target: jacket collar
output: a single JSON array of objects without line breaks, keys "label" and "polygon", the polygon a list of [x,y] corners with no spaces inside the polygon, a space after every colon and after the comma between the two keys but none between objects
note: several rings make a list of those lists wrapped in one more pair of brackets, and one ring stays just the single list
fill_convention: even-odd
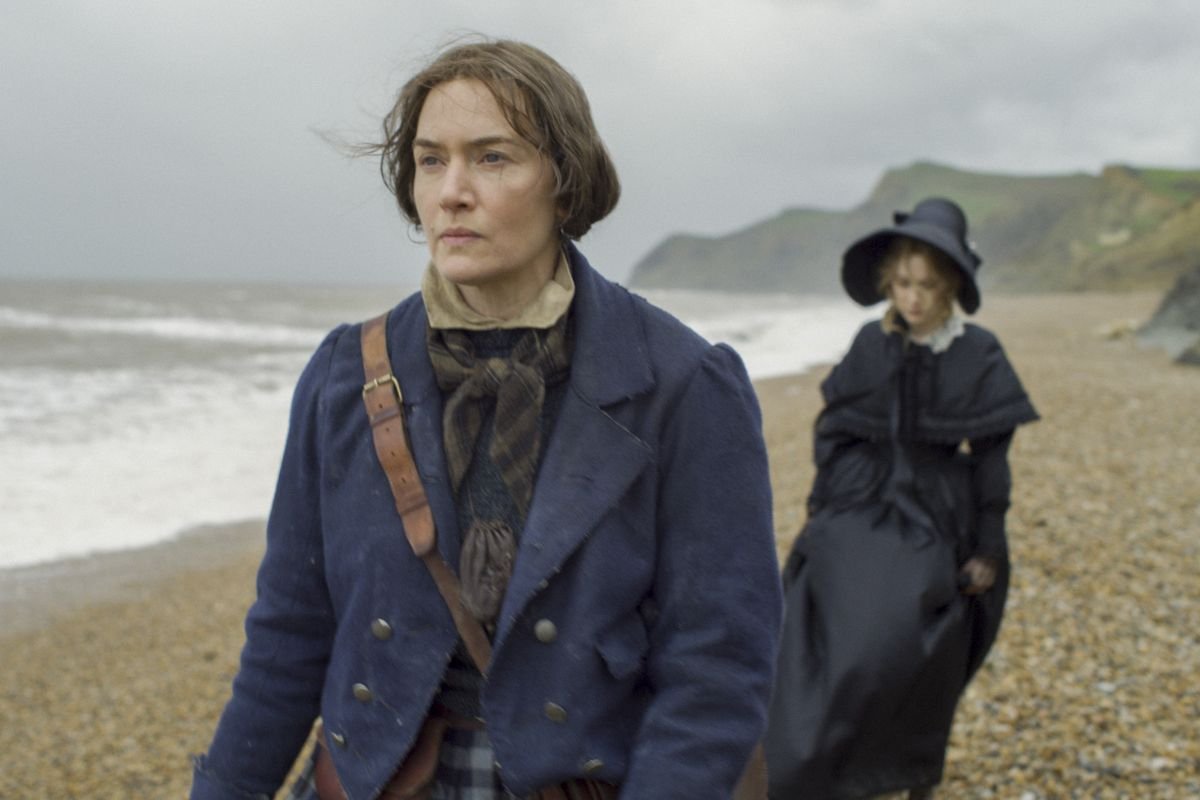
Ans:
[{"label": "jacket collar", "polygon": [[635,304],[641,302],[626,290],[606,280],[595,271],[574,244],[568,243],[566,248],[576,286],[573,308],[575,329],[575,340],[570,384],[589,404],[604,407],[648,392],[654,386],[654,378],[649,359],[645,330]]},{"label": "jacket collar", "polygon": [[[570,386],[590,404],[603,407],[649,392],[654,384],[645,331],[635,305],[641,301],[622,288],[608,281],[597,272],[573,243],[568,242],[565,248],[575,284],[575,295],[572,307],[575,327]],[[424,346],[428,318],[420,294],[407,298],[393,313],[389,331],[389,349],[407,399],[413,402],[440,401],[438,386]]]}]

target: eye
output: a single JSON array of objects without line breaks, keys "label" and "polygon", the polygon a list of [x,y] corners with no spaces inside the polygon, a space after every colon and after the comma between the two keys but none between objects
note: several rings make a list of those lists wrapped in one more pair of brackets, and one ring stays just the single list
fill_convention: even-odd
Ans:
[{"label": "eye", "polygon": [[487,151],[481,157],[481,161],[486,164],[500,164],[507,160],[503,153],[492,151]]},{"label": "eye", "polygon": [[418,154],[415,159],[417,166],[423,168],[428,168],[438,166],[439,160],[436,155],[425,153],[427,154]]}]

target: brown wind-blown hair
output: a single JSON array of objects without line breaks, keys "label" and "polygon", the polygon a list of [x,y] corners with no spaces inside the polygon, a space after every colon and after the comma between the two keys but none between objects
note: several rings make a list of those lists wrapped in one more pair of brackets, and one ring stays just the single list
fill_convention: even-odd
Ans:
[{"label": "brown wind-blown hair", "polygon": [[534,46],[510,40],[496,40],[461,44],[448,48],[404,84],[394,105],[383,121],[384,141],[367,149],[380,155],[382,176],[405,217],[419,229],[420,223],[412,193],[415,170],[413,143],[421,110],[428,95],[438,85],[458,79],[479,80],[490,90],[513,129],[546,156],[554,171],[556,201],[562,217],[561,234],[577,240],[614,209],[621,193],[617,172],[596,129],[585,92],[575,78],[555,60]]},{"label": "brown wind-blown hair", "polygon": [[[960,272],[947,255],[937,248],[922,241],[901,235],[891,241],[880,260],[877,285],[880,295],[891,300],[890,287],[899,265],[915,256],[924,257],[931,265],[940,282],[938,302],[939,320],[943,323],[953,312],[955,300],[959,293],[962,279]],[[906,329],[900,321],[899,313],[893,302],[885,312],[882,324],[885,331],[892,332]]]}]

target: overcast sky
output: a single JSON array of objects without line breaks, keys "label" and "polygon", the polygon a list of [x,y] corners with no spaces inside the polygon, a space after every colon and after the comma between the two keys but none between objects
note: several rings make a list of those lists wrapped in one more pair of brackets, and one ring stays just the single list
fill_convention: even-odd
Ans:
[{"label": "overcast sky", "polygon": [[426,253],[381,186],[375,161],[347,159],[317,133],[369,140],[401,83],[453,34],[467,31],[524,39],[550,52],[581,80],[623,180],[622,204],[581,243],[596,267],[618,280],[663,237],[678,232],[722,235],[794,206],[849,208],[863,201],[884,169],[929,159],[968,169],[1020,173],[1097,171],[1106,163],[1200,168],[1200,3],[1192,0],[1012,0],[970,3],[959,0],[476,0],[361,0],[4,0],[0,14],[0,276],[294,279],[413,283]]}]

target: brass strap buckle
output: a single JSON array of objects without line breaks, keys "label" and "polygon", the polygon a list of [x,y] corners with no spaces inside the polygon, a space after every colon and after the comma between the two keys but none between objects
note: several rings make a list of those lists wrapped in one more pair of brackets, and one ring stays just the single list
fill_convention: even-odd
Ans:
[{"label": "brass strap buckle", "polygon": [[403,402],[403,397],[401,389],[397,379],[391,372],[386,375],[378,377],[364,384],[362,392],[365,400],[369,392],[390,382],[394,390],[397,401],[402,404]]}]

